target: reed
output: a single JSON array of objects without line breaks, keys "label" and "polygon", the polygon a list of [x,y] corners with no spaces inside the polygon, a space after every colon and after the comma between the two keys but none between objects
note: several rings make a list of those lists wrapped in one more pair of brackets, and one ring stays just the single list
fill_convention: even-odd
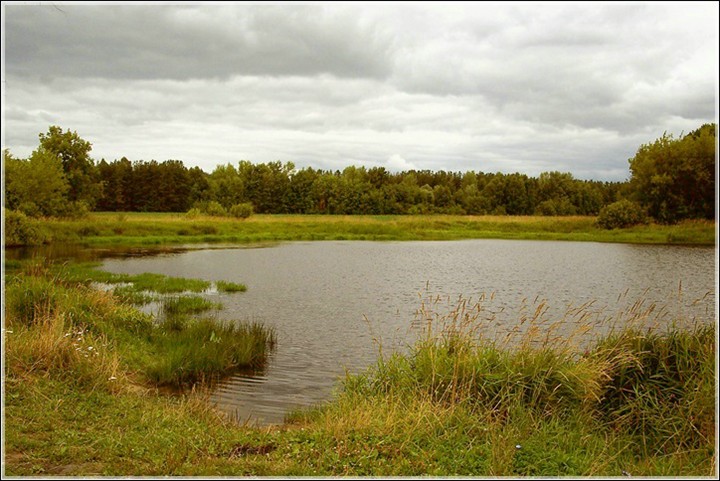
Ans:
[{"label": "reed", "polygon": [[[466,299],[453,301],[436,297],[423,300],[414,324],[419,329],[418,340],[405,351],[384,355],[367,372],[347,376],[335,402],[326,407],[290,416],[289,421],[336,439],[345,440],[344,450],[362,457],[369,450],[353,437],[384,440],[387,449],[376,453],[375,464],[345,464],[345,474],[419,475],[424,474],[502,476],[620,475],[623,471],[645,476],[659,473],[708,475],[713,469],[715,440],[715,325],[659,328],[658,308],[639,301],[612,318],[589,307],[570,308],[563,318],[548,318],[545,303],[541,301],[507,335],[489,336],[486,324],[494,319],[485,309],[486,297],[474,303]],[[600,341],[590,340],[599,319],[609,325]],[[329,461],[325,459],[312,466],[321,470]]]}]

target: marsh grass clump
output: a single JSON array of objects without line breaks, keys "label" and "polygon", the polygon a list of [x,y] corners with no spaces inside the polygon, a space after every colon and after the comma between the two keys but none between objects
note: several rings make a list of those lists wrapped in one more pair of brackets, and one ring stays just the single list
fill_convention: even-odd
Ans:
[{"label": "marsh grass clump", "polygon": [[202,292],[210,287],[210,282],[197,279],[193,279],[164,276],[160,274],[146,273],[132,276],[127,280],[132,283],[135,289],[141,291],[153,291],[159,293],[174,293],[187,291],[194,292]]},{"label": "marsh grass clump", "polygon": [[700,325],[688,330],[669,330],[664,333],[631,329],[614,334],[600,341],[587,357],[605,366],[600,402],[597,406],[598,412],[606,422],[619,428],[627,429],[641,437],[645,448],[662,453],[683,449],[700,449],[714,442],[715,431],[714,388],[716,349],[715,343],[717,334],[714,325]]},{"label": "marsh grass clump", "polygon": [[163,332],[157,338],[157,347],[159,354],[157,361],[150,366],[147,373],[150,379],[158,385],[182,386],[215,379],[222,375],[242,367],[258,367],[265,363],[268,352],[275,346],[275,332],[257,324],[223,324],[211,319],[171,319],[162,324]]},{"label": "marsh grass clump", "polygon": [[187,314],[195,314],[209,310],[215,309],[216,310],[222,309],[222,304],[209,301],[199,296],[181,296],[177,297],[173,297],[162,299],[162,310],[165,315],[170,317]]},{"label": "marsh grass clump", "polygon": [[143,291],[139,291],[131,284],[129,285],[122,285],[112,288],[113,295],[123,302],[134,305],[139,306],[145,305],[157,300],[157,296],[151,293]]},{"label": "marsh grass clump", "polygon": [[234,292],[244,292],[247,290],[247,286],[243,284],[236,283],[227,281],[217,281],[216,284],[218,291],[231,293]]},{"label": "marsh grass clump", "polygon": [[56,309],[61,299],[58,288],[52,279],[32,276],[22,281],[17,277],[10,279],[7,284],[5,314],[8,318],[13,319],[17,322],[27,325],[33,324],[38,320],[52,314]]}]

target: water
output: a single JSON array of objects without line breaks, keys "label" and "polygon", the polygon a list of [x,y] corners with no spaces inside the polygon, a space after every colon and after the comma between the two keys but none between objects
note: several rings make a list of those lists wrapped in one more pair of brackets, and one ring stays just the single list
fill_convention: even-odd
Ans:
[{"label": "water", "polygon": [[[551,320],[562,318],[568,307],[593,302],[587,310],[611,315],[626,308],[638,299],[665,306],[656,316],[669,322],[674,317],[712,322],[715,310],[715,254],[713,248],[534,241],[488,240],[426,242],[302,242],[281,244],[269,247],[190,250],[156,256],[106,260],[103,267],[111,272],[134,274],[153,272],[167,275],[239,282],[248,285],[248,292],[206,294],[226,307],[218,315],[221,319],[261,322],[276,329],[278,344],[263,372],[243,372],[219,383],[212,396],[219,407],[243,421],[260,424],[281,422],[288,411],[328,401],[346,371],[357,372],[375,362],[381,345],[384,353],[407,346],[418,332],[412,328],[421,299],[440,294],[443,304],[453,305],[458,296],[475,299],[485,296],[485,323],[490,334],[501,335],[517,327],[521,315],[532,315],[537,304],[547,299],[548,310],[544,316]],[[599,315],[587,337],[594,339],[606,331]]]}]

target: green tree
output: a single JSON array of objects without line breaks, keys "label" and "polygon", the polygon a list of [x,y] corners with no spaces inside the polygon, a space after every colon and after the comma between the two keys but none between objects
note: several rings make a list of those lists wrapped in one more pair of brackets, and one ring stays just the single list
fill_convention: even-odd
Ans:
[{"label": "green tree", "polygon": [[245,189],[243,181],[240,176],[238,171],[233,165],[229,163],[225,165],[218,165],[209,177],[210,190],[212,199],[220,203],[225,209],[229,209],[233,205],[243,202],[245,198]]},{"label": "green tree", "polygon": [[631,175],[630,188],[633,196],[648,212],[650,216],[663,223],[673,223],[684,218],[715,218],[715,154],[716,124],[707,124],[680,139],[676,139],[666,133],[655,141],[641,146],[634,157],[629,160]]},{"label": "green tree", "polygon": [[32,216],[42,215],[47,216],[65,215],[68,205],[67,194],[69,190],[69,185],[59,158],[46,150],[40,149],[33,152],[28,160],[14,158],[7,149],[3,153],[3,159],[5,167],[5,201],[8,208],[21,211]]},{"label": "green tree", "polygon": [[75,132],[69,130],[65,132],[58,126],[50,126],[47,134],[39,133],[40,145],[38,150],[47,152],[59,158],[69,184],[68,198],[71,202],[82,201],[92,208],[101,196],[102,192],[102,185],[99,181],[98,175],[93,161],[89,155],[92,148],[90,142],[84,140]]}]

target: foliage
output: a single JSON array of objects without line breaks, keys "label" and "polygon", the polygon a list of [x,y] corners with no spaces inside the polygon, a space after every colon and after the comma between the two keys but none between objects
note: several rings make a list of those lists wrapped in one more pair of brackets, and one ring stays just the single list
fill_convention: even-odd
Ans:
[{"label": "foliage", "polygon": [[30,219],[23,213],[3,208],[4,226],[3,230],[4,238],[4,246],[15,246],[41,245],[48,240],[46,236],[36,222]]},{"label": "foliage", "polygon": [[646,219],[642,208],[637,204],[626,199],[624,199],[603,207],[600,211],[597,221],[598,225],[606,229],[623,228],[645,223]]},{"label": "foliage", "polygon": [[[627,183],[580,180],[567,173],[552,171],[533,177],[518,173],[457,172],[417,170],[392,173],[381,167],[370,168],[351,166],[336,171],[307,168],[297,169],[292,162],[252,163],[246,160],[233,164],[220,165],[208,174],[198,167],[186,168],[180,160],[154,161],[121,159],[109,162],[103,159],[96,165],[89,155],[92,145],[74,133],[52,125],[47,134],[40,134],[40,146],[29,160],[13,159],[9,152],[4,153],[7,173],[6,206],[32,215],[72,215],[79,210],[62,208],[75,202],[83,202],[91,210],[138,212],[187,212],[192,206],[211,216],[244,216],[247,211],[234,209],[238,205],[251,205],[258,214],[400,215],[413,214],[590,216],[622,197],[635,199],[658,222],[671,223],[688,218],[714,219],[715,173],[714,169],[716,126],[708,124],[676,141],[670,134],[641,147],[630,162],[631,180]],[[51,172],[48,183],[39,182],[44,171]],[[61,166],[40,167],[59,162]]]},{"label": "foliage", "polygon": [[3,154],[5,167],[5,180],[6,206],[11,209],[19,210],[30,216],[56,216],[62,213],[67,201],[67,194],[70,188],[60,160],[55,154],[42,150],[35,150],[28,160],[14,158],[6,149]]},{"label": "foliage", "polygon": [[204,207],[204,213],[211,216],[216,216],[220,217],[227,216],[227,211],[219,202],[215,201],[211,201]]},{"label": "foliage", "polygon": [[201,216],[202,215],[202,211],[198,208],[195,207],[186,212],[186,217],[190,219],[195,219]]},{"label": "foliage", "polygon": [[102,185],[99,181],[94,163],[89,154],[92,149],[91,143],[83,139],[74,131],[63,131],[59,126],[50,126],[47,133],[39,133],[40,144],[38,151],[58,158],[69,183],[68,197],[69,201],[83,201],[89,206],[93,207],[102,194]]},{"label": "foliage", "polygon": [[632,191],[642,206],[646,208],[650,216],[663,223],[673,223],[686,218],[701,218],[712,219],[715,215],[715,168],[716,124],[706,124],[680,139],[674,139],[672,135],[665,134],[654,142],[642,145],[633,158],[629,160],[632,177],[630,183]]},{"label": "foliage", "polygon": [[245,202],[247,203],[236,204],[231,207],[229,213],[233,217],[240,218],[244,219],[250,217],[253,213],[253,207],[251,203]]},{"label": "foliage", "polygon": [[[105,193],[98,203],[98,209],[111,211],[186,212],[191,205],[206,213],[209,205],[214,202],[228,212],[237,204],[250,204],[256,213],[337,214],[357,215],[414,214],[444,213],[448,214],[567,215],[596,215],[603,204],[614,199],[620,184],[578,180],[568,173],[553,172],[541,174],[540,179],[517,173],[511,174],[474,172],[414,171],[391,173],[380,167],[367,168],[351,166],[339,171],[327,171],[310,168],[296,169],[293,163],[272,162],[255,164],[248,161],[217,166],[209,175],[196,167],[187,170],[181,162],[131,161],[124,158],[113,162],[100,161],[98,170],[105,187]],[[226,215],[213,204],[211,215]]]}]

